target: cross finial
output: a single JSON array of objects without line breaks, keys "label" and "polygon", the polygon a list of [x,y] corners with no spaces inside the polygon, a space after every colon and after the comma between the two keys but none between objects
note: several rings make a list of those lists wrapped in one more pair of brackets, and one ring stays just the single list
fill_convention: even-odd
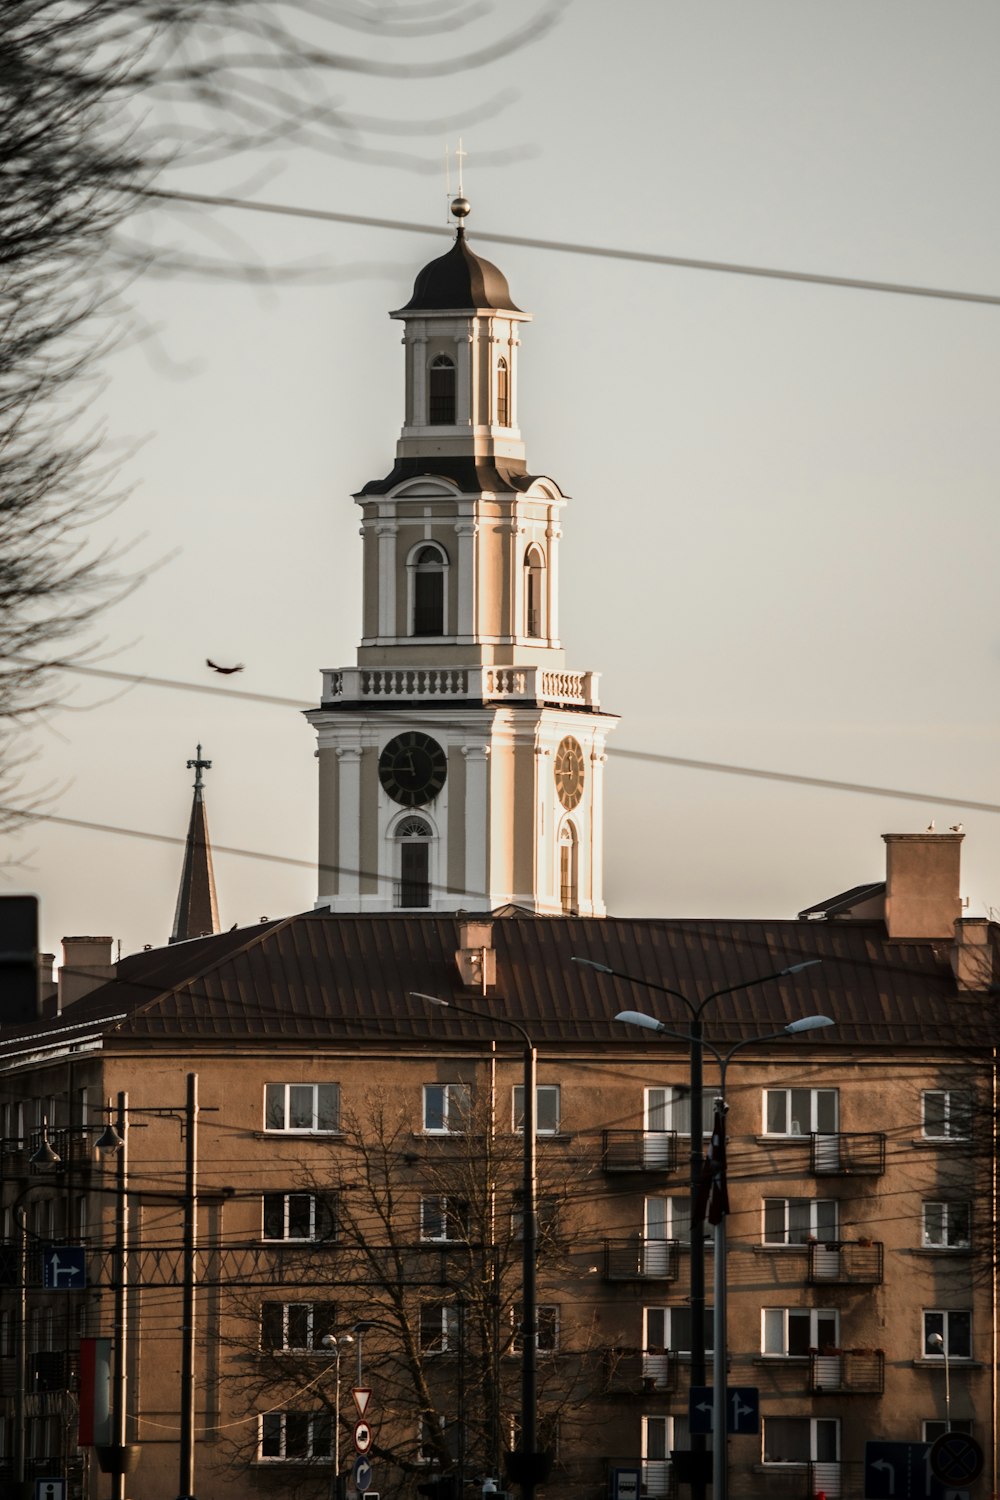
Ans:
[{"label": "cross finial", "polygon": [[463,182],[463,160],[468,154],[463,147],[461,136],[455,153],[457,166],[458,181],[457,185],[458,189],[458,197],[464,197]]},{"label": "cross finial", "polygon": [[187,769],[195,769],[196,773],[196,779],[194,785],[195,791],[199,791],[203,788],[202,771],[212,768],[212,762],[202,758],[202,746],[198,743],[196,754],[196,758],[187,761]]}]

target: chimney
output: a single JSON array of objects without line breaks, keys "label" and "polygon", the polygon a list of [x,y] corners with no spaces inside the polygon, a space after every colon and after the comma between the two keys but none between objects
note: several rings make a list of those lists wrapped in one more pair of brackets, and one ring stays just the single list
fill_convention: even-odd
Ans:
[{"label": "chimney", "polygon": [[918,834],[886,834],[886,876],[885,919],[889,938],[897,940],[952,940],[962,910],[960,891],[960,850],[964,833],[939,833],[928,831]]},{"label": "chimney", "polygon": [[456,962],[463,985],[476,990],[485,997],[488,988],[496,984],[496,952],[492,945],[492,921],[463,919],[458,923],[459,948],[455,956]]},{"label": "chimney", "polygon": [[58,979],[58,1009],[59,1013],[114,976],[115,968],[111,959],[113,939],[109,936],[77,936],[62,938],[63,962]]},{"label": "chimney", "polygon": [[956,922],[954,932],[954,943],[951,954],[951,964],[959,992],[975,992],[982,993],[988,991],[993,981],[994,955],[991,929],[993,925],[988,918],[963,918]]}]

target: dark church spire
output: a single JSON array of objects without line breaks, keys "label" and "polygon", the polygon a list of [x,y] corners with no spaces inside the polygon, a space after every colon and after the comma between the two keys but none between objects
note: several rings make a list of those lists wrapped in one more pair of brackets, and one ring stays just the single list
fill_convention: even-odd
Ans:
[{"label": "dark church spire", "polygon": [[211,768],[212,762],[202,758],[202,747],[199,743],[195,760],[187,760],[187,769],[195,769],[194,793],[171,943],[218,932],[219,927],[217,904],[205,805],[202,772]]}]

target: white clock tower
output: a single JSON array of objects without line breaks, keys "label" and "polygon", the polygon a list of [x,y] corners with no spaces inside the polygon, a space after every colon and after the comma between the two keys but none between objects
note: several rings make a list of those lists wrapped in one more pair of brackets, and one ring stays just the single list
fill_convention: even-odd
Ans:
[{"label": "white clock tower", "polygon": [[[606,737],[616,720],[599,709],[596,673],[567,670],[559,637],[558,563],[564,495],[550,478],[528,473],[517,418],[520,328],[530,317],[515,306],[503,273],[470,250],[461,221],[451,250],[421,269],[408,304],[390,315],[404,323],[406,413],[392,471],[354,496],[363,516],[363,634],[355,666],[324,670],[321,707],[306,714],[319,736],[319,907],[341,912],[493,910],[510,902],[539,914],[602,916],[602,811]],[[461,197],[451,207],[462,222],[470,207]]]}]

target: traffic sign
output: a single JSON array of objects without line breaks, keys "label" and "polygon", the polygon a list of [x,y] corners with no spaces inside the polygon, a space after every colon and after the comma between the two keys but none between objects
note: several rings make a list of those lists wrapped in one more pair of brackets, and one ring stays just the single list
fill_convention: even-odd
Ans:
[{"label": "traffic sign", "polygon": [[982,1447],[973,1436],[948,1430],[935,1440],[930,1449],[930,1466],[933,1476],[948,1487],[963,1487],[980,1476],[984,1465],[984,1455]]},{"label": "traffic sign", "polygon": [[373,1476],[373,1468],[369,1459],[359,1454],[354,1463],[352,1476],[355,1487],[360,1494],[366,1493],[371,1487]]},{"label": "traffic sign", "polygon": [[354,1429],[354,1444],[357,1452],[361,1455],[367,1453],[371,1446],[373,1439],[373,1432],[369,1423],[363,1420],[356,1423]]},{"label": "traffic sign", "polygon": [[371,1388],[357,1387],[352,1389],[352,1396],[359,1418],[364,1418],[372,1393]]},{"label": "traffic sign", "polygon": [[[726,1419],[727,1433],[731,1435],[752,1434],[759,1432],[759,1389],[755,1387],[726,1387]],[[702,1434],[711,1433],[713,1429],[713,1388],[705,1386],[691,1386],[689,1393],[689,1432]]]},{"label": "traffic sign", "polygon": [[640,1486],[640,1473],[639,1469],[615,1468],[613,1472],[613,1483],[612,1492],[613,1500],[639,1500]]},{"label": "traffic sign", "polygon": [[[865,1500],[969,1500],[969,1492],[959,1483],[947,1483],[933,1473],[931,1458],[933,1445],[925,1442],[903,1442],[869,1441],[865,1445],[864,1486]],[[961,1440],[962,1446],[948,1445],[946,1452],[951,1455],[953,1466],[967,1473],[970,1460],[969,1445],[978,1450],[980,1446],[965,1434],[947,1433],[942,1436]]]},{"label": "traffic sign", "polygon": [[35,1480],[35,1500],[65,1500],[65,1482],[62,1478],[56,1477],[54,1478],[40,1478]]},{"label": "traffic sign", "polygon": [[52,1246],[44,1248],[42,1255],[43,1288],[54,1290],[74,1290],[83,1289],[87,1286],[86,1267],[86,1249],[82,1246]]}]

